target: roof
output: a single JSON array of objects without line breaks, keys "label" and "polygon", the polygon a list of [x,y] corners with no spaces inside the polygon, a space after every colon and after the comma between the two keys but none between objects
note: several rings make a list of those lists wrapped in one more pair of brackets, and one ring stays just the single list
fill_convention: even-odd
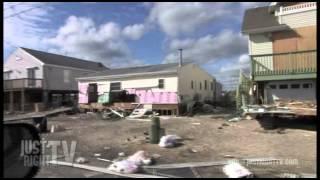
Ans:
[{"label": "roof", "polygon": [[242,25],[242,31],[243,33],[247,33],[260,30],[266,30],[271,31],[271,29],[276,30],[280,30],[285,29],[288,27],[286,25],[282,24],[279,23],[276,16],[269,11],[270,6],[264,6],[266,7],[261,7],[249,9],[245,11],[244,17]]},{"label": "roof", "polygon": [[[114,76],[120,75],[122,76],[135,74],[150,73],[155,73],[166,72],[170,73],[177,72],[179,64],[177,63],[169,63],[165,64],[161,64],[144,66],[133,67],[125,68],[120,68],[107,70],[95,73],[89,74],[85,77],[89,77]],[[191,64],[189,63],[185,63],[182,65]]]},{"label": "roof", "polygon": [[103,65],[102,63],[79,59],[77,58],[60,55],[46,52],[21,47],[21,49],[22,49],[39,60],[46,64],[56,65],[70,67],[84,69],[98,71],[100,71],[108,69],[108,68]]}]

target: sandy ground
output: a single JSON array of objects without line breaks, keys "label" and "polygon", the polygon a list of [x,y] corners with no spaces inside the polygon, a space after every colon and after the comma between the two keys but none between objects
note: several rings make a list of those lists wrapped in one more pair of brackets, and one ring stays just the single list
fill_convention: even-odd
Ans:
[{"label": "sandy ground", "polygon": [[[144,150],[152,154],[159,154],[161,157],[156,160],[156,164],[209,161],[227,160],[226,155],[231,155],[237,158],[265,158],[269,157],[280,158],[285,162],[294,164],[280,165],[247,167],[261,177],[271,177],[276,174],[285,173],[316,173],[316,124],[313,122],[286,122],[280,124],[281,133],[279,129],[271,130],[265,130],[257,120],[244,120],[237,122],[227,122],[223,116],[217,115],[210,115],[189,117],[167,118],[161,120],[161,127],[165,129],[166,134],[176,134],[180,136],[184,139],[184,144],[178,147],[169,149],[164,149],[155,144],[149,144],[144,141],[145,137],[144,132],[150,130],[150,122],[124,120],[110,121],[100,120],[95,115],[79,114],[74,115],[61,115],[54,117],[48,118],[48,129],[53,125],[59,125],[67,129],[52,133],[45,133],[41,135],[44,140],[62,140],[67,141],[69,146],[72,140],[77,142],[75,158],[81,156],[89,159],[89,165],[102,166],[107,166],[109,163],[98,161],[94,155],[96,153],[100,153],[102,158],[109,159],[113,159],[117,158],[119,151],[129,155],[139,150]],[[113,176],[95,172],[66,167],[60,167],[44,166],[36,177],[113,177]],[[196,168],[201,177],[224,177],[221,174],[221,168],[209,168]],[[171,175],[175,173],[184,177],[191,177],[195,175],[189,170],[171,170]],[[58,150],[59,154],[63,155],[61,146]],[[105,151],[104,147],[111,147]]]}]

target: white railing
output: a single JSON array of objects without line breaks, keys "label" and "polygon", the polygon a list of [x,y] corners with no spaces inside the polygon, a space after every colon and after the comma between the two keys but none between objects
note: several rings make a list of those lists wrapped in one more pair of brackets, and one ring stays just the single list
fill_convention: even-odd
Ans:
[{"label": "white railing", "polygon": [[308,2],[304,3],[290,6],[282,7],[280,7],[280,11],[279,15],[282,15],[295,13],[311,10],[313,10],[317,8],[316,2]]}]

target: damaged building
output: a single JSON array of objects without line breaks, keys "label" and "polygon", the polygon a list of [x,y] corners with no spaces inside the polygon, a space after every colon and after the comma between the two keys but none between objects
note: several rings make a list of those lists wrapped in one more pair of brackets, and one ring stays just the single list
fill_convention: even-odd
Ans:
[{"label": "damaged building", "polygon": [[196,101],[202,102],[207,101],[217,101],[220,97],[221,90],[222,86],[219,82],[218,86],[216,79],[197,65],[190,63],[170,63],[168,64],[163,64],[126,68],[112,69],[87,75],[83,77],[77,78],[79,89],[79,102],[80,106],[94,103],[107,104],[117,103],[138,104],[157,112],[162,115],[178,115],[181,110],[181,105]]},{"label": "damaged building", "polygon": [[34,111],[34,104],[41,104],[43,108],[63,105],[64,102],[69,101],[77,101],[78,90],[78,86],[75,78],[86,74],[108,69],[103,64],[55,54],[35,50],[24,48],[19,48],[13,52],[4,63],[4,68],[3,72],[4,78],[4,110],[13,111]]},{"label": "damaged building", "polygon": [[248,43],[249,51],[251,58],[251,73],[254,84],[255,98],[258,103],[271,103],[275,100],[279,99],[288,100],[305,100],[316,101],[316,95],[317,59],[316,30],[317,32],[316,24],[317,2],[272,2],[270,6],[254,8],[246,10],[242,26],[242,33],[248,35],[249,39]]}]

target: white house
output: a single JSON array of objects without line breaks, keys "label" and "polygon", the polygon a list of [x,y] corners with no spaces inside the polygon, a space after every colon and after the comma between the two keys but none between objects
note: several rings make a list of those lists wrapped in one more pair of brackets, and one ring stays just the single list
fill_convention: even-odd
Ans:
[{"label": "white house", "polygon": [[[173,63],[163,64],[127,68],[113,69],[84,76],[76,79],[79,81],[79,104],[87,104],[93,102],[97,102],[97,95],[101,95],[105,93],[109,93],[115,91],[125,90],[130,94],[135,94],[137,98],[136,103],[152,106],[151,107],[156,110],[163,109],[174,110],[178,114],[179,104],[184,104],[195,100],[200,101],[213,101],[215,96],[215,89],[216,79],[197,65],[189,63],[184,64]],[[216,96],[220,96],[220,94],[216,94]]]},{"label": "white house", "polygon": [[66,96],[72,94],[76,96],[78,93],[78,86],[75,78],[87,74],[108,69],[100,63],[54,54],[30,49],[24,48],[17,48],[8,58],[5,62],[3,71],[4,79],[4,103],[5,109],[16,110],[21,110],[21,111],[33,109],[33,103],[42,102],[49,105],[48,102],[52,102],[56,98],[60,98],[61,101]]}]

